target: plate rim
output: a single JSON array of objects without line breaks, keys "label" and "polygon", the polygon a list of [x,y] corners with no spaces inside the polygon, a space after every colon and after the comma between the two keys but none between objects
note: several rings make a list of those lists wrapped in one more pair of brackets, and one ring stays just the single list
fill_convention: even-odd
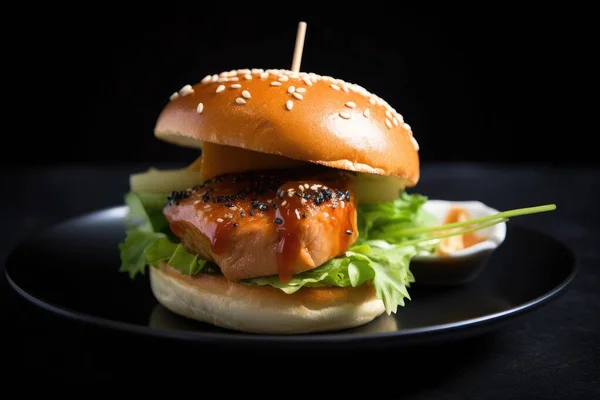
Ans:
[{"label": "plate rim", "polygon": [[51,231],[85,218],[96,217],[102,214],[108,214],[114,216],[121,214],[126,207],[121,205],[97,210],[66,219],[41,230],[38,234],[21,240],[10,250],[5,262],[4,274],[11,288],[19,295],[37,307],[65,318],[104,328],[112,329],[122,332],[139,334],[152,337],[209,343],[243,343],[276,345],[292,343],[297,344],[313,344],[317,343],[332,344],[349,344],[358,342],[387,340],[397,338],[412,339],[416,337],[445,334],[449,334],[466,327],[475,327],[488,324],[499,323],[510,317],[517,317],[534,310],[563,294],[578,273],[580,265],[576,252],[564,242],[553,236],[533,228],[517,225],[508,229],[521,229],[535,232],[556,243],[570,254],[572,267],[570,273],[555,286],[541,295],[506,310],[460,321],[390,332],[379,332],[350,335],[340,335],[338,331],[301,334],[258,334],[229,330],[225,332],[208,332],[160,329],[111,319],[73,310],[42,299],[28,292],[17,284],[12,278],[9,271],[9,260],[20,246]]}]

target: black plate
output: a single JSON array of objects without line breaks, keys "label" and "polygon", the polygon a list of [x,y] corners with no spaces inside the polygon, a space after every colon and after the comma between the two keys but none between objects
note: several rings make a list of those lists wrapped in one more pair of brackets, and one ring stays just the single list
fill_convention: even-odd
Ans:
[{"label": "black plate", "polygon": [[562,292],[575,275],[577,263],[572,252],[560,242],[544,234],[509,223],[506,240],[490,259],[484,272],[474,281],[466,285],[446,288],[430,287],[414,284],[410,289],[412,300],[394,316],[384,315],[367,325],[344,331],[317,334],[284,336],[245,334],[190,321],[175,315],[158,304],[151,293],[147,276],[130,280],[126,274],[118,272],[119,263],[118,244],[124,236],[125,207],[114,207],[67,221],[16,247],[7,260],[6,272],[9,282],[18,293],[42,308],[64,316],[109,328],[147,335],[231,346],[279,346],[299,348],[303,346],[332,348],[353,345],[377,346],[402,345],[462,338],[489,331],[526,312],[542,305]]}]

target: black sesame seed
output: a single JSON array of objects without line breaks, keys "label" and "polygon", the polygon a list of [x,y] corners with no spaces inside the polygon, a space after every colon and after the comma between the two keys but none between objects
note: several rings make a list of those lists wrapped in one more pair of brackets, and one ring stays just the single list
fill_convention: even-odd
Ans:
[{"label": "black sesame seed", "polygon": [[278,217],[274,219],[274,223],[278,224],[282,224],[283,222],[284,221],[280,218]]},{"label": "black sesame seed", "polygon": [[233,226],[235,228],[237,228],[239,226],[238,223],[234,223]]},{"label": "black sesame seed", "polygon": [[245,217],[245,212],[243,211],[241,212],[240,213],[240,217],[243,217],[241,218]]},{"label": "black sesame seed", "polygon": [[352,231],[350,230],[346,230],[346,234],[348,235],[352,235]]},{"label": "black sesame seed", "polygon": [[350,201],[350,192],[348,191],[346,191],[345,194],[346,201]]},{"label": "black sesame seed", "polygon": [[306,218],[307,214],[306,216],[306,213],[303,213],[302,216],[303,219]]},{"label": "black sesame seed", "polygon": [[250,216],[254,216],[254,211],[252,210],[250,210],[249,213]]},{"label": "black sesame seed", "polygon": [[273,202],[272,206],[275,211],[278,207],[278,205],[274,203]]},{"label": "black sesame seed", "polygon": [[234,207],[234,204],[230,203],[225,203],[224,206],[229,208]]}]

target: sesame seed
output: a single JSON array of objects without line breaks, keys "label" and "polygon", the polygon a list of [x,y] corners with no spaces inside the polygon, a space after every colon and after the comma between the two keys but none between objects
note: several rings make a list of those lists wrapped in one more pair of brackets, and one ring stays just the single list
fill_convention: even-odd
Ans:
[{"label": "sesame seed", "polygon": [[212,77],[211,75],[209,75],[205,76],[202,80],[201,83],[207,83],[211,81]]},{"label": "sesame seed", "polygon": [[308,184],[304,184],[304,188],[307,189],[309,188],[309,185]]},{"label": "sesame seed", "polygon": [[280,218],[278,217],[274,219],[274,223],[278,224],[278,225],[283,223],[283,220]]},{"label": "sesame seed", "polygon": [[345,102],[345,106],[349,108],[355,108],[356,106],[356,104],[354,102],[350,101],[346,103]]},{"label": "sesame seed", "polygon": [[227,77],[229,76],[229,72],[225,71],[223,72],[222,72],[218,75],[221,77]]},{"label": "sesame seed", "polygon": [[387,117],[391,119],[392,117],[392,115],[390,111],[388,110],[387,109],[385,113]]},{"label": "sesame seed", "polygon": [[363,111],[363,115],[368,118],[369,117],[371,113],[370,114],[370,109],[366,108],[368,109],[366,109]]},{"label": "sesame seed", "polygon": [[348,89],[347,85],[343,85],[342,87],[343,91],[347,93],[349,92],[349,87]]},{"label": "sesame seed", "polygon": [[211,205],[206,205],[205,204],[204,209],[210,209],[211,207]]},{"label": "sesame seed", "polygon": [[225,85],[219,85],[216,90],[216,93],[219,93],[223,91],[224,89],[225,91]]},{"label": "sesame seed", "polygon": [[221,222],[225,221],[221,218],[217,218],[217,222],[221,223]]},{"label": "sesame seed", "polygon": [[329,214],[326,212],[324,212],[324,216],[327,217],[329,217]]},{"label": "sesame seed", "polygon": [[413,136],[411,136],[411,140],[413,144],[413,145],[417,151],[418,151],[420,147],[419,146],[418,142],[416,140]]},{"label": "sesame seed", "polygon": [[244,76],[246,80],[250,80],[252,79],[252,75],[248,74],[247,74]]},{"label": "sesame seed", "polygon": [[242,92],[242,96],[247,99],[250,99],[251,97],[251,95],[249,91],[245,90]]},{"label": "sesame seed", "polygon": [[179,93],[181,96],[185,96],[195,92],[194,91],[190,84],[186,85],[181,89],[180,89]]},{"label": "sesame seed", "polygon": [[332,84],[329,86],[335,90],[338,90],[339,92],[340,88],[339,86],[335,84]]},{"label": "sesame seed", "polygon": [[346,230],[346,234],[348,235],[352,235],[352,231],[350,230]]},{"label": "sesame seed", "polygon": [[251,72],[251,70],[249,69],[241,69],[237,70],[237,73],[242,74],[250,74]]},{"label": "sesame seed", "polygon": [[305,189],[303,185],[301,184],[298,186],[301,191],[303,192]]},{"label": "sesame seed", "polygon": [[174,92],[170,97],[170,99],[171,101],[179,97],[179,93],[178,92]]},{"label": "sesame seed", "polygon": [[281,86],[282,84],[283,83],[276,81],[274,81],[269,84],[272,86]]},{"label": "sesame seed", "polygon": [[292,110],[292,109],[294,105],[293,101],[292,100],[288,100],[286,103],[286,106],[287,110]]},{"label": "sesame seed", "polygon": [[233,207],[229,207],[229,210],[233,211],[237,210],[237,207],[235,206],[231,206]]},{"label": "sesame seed", "polygon": [[214,74],[211,79],[211,83],[212,81],[213,83],[218,81],[219,77],[217,74]]},{"label": "sesame seed", "polygon": [[308,201],[304,198],[300,198],[302,199],[300,201],[302,205],[305,205],[307,202]]},{"label": "sesame seed", "polygon": [[202,113],[204,108],[203,103],[199,103],[197,107],[197,113],[200,114]]},{"label": "sesame seed", "polygon": [[231,79],[224,77],[226,78],[220,78],[219,77],[218,82],[222,83],[223,82],[227,82]]},{"label": "sesame seed", "polygon": [[265,70],[261,69],[253,68],[252,70],[251,68],[251,73],[261,73]]},{"label": "sesame seed", "polygon": [[296,209],[294,210],[298,220],[299,218],[300,220],[300,214],[298,209]]},{"label": "sesame seed", "polygon": [[234,223],[233,226],[235,228],[236,228],[240,225],[238,223]]},{"label": "sesame seed", "polygon": [[370,98],[369,100],[370,104],[375,105],[376,103],[375,99],[374,98]]},{"label": "sesame seed", "polygon": [[303,80],[306,85],[311,86],[312,86],[312,83],[310,79],[305,79]]},{"label": "sesame seed", "polygon": [[341,112],[340,111],[339,116],[345,119],[349,119],[351,118],[351,114],[347,112]]},{"label": "sesame seed", "polygon": [[303,99],[303,95],[302,95],[299,93],[294,92],[292,95],[296,98],[296,99],[301,100]]},{"label": "sesame seed", "polygon": [[306,92],[306,88],[301,87],[294,90],[297,92],[302,93]]},{"label": "sesame seed", "polygon": [[313,185],[309,188],[314,191],[315,191],[319,188],[318,187],[315,183],[315,185]]},{"label": "sesame seed", "polygon": [[192,203],[195,205],[196,205],[200,203],[200,200],[197,200]]},{"label": "sesame seed", "polygon": [[340,205],[342,209],[345,207],[345,203],[342,199],[342,201],[340,201]]},{"label": "sesame seed", "polygon": [[261,79],[265,79],[270,75],[266,72],[263,72],[261,74],[260,72],[260,77]]},{"label": "sesame seed", "polygon": [[281,206],[285,206],[287,203],[287,202],[285,199],[281,204]]},{"label": "sesame seed", "polygon": [[398,126],[399,123],[397,118],[395,117],[393,117],[393,122],[394,126]]},{"label": "sesame seed", "polygon": [[294,86],[290,86],[287,91],[287,92],[291,94],[295,92],[295,88]]},{"label": "sesame seed", "polygon": [[242,87],[242,85],[238,83],[236,84],[232,84],[231,87],[233,89],[238,89]]},{"label": "sesame seed", "polygon": [[288,197],[293,197],[294,192],[292,192],[288,191]]},{"label": "sesame seed", "polygon": [[392,128],[392,124],[389,119],[386,118],[385,122],[386,126],[390,129]]},{"label": "sesame seed", "polygon": [[284,75],[285,76],[282,76],[277,80],[281,82],[286,82],[290,79],[288,77]]},{"label": "sesame seed", "polygon": [[412,130],[410,125],[406,123],[403,124],[403,125],[406,130],[410,131]]},{"label": "sesame seed", "polygon": [[224,215],[226,216],[225,217],[230,219],[233,218],[233,214],[229,213],[228,213]]},{"label": "sesame seed", "polygon": [[236,98],[236,103],[241,105],[246,104],[246,101],[242,98],[238,98],[240,97]]}]

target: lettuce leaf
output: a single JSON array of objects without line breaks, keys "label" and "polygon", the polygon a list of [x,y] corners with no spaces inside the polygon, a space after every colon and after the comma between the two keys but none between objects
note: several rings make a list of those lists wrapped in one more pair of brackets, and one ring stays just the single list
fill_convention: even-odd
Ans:
[{"label": "lettuce leaf", "polygon": [[414,246],[394,246],[382,241],[350,247],[343,257],[333,258],[320,267],[294,275],[290,281],[282,282],[277,275],[246,280],[245,284],[269,285],[280,289],[288,294],[294,293],[303,287],[318,287],[329,286],[346,287],[350,286],[354,287],[364,284],[373,284],[375,288],[377,297],[383,301],[387,314],[395,313],[398,306],[405,306],[404,298],[410,299],[407,288],[415,279],[409,269],[410,259],[418,252]]},{"label": "lettuce leaf", "polygon": [[155,267],[164,262],[168,263],[172,267],[178,270],[183,274],[188,275],[194,275],[200,273],[207,264],[206,260],[200,259],[198,255],[192,255],[185,250],[181,244],[176,244],[171,242],[165,238],[160,238],[155,240],[145,248],[144,254],[146,258],[148,265]]},{"label": "lettuce leaf", "polygon": [[382,240],[394,244],[399,244],[405,241],[420,238],[419,235],[410,236],[402,235],[397,235],[394,233],[410,228],[427,225],[433,223],[434,219],[432,215],[426,213],[422,207],[429,198],[420,194],[410,194],[404,191],[400,193],[399,198],[391,202],[372,204],[359,204],[358,209],[357,217],[359,236],[357,242],[358,244],[373,240]]},{"label": "lettuce leaf", "polygon": [[124,200],[128,210],[125,220],[125,225],[126,237],[119,245],[121,263],[119,271],[128,273],[132,280],[138,274],[144,274],[146,266],[149,265],[146,252],[146,249],[152,245],[156,240],[167,240],[173,236],[169,229],[168,222],[164,216],[162,211],[168,200],[167,195],[131,192],[126,194]]},{"label": "lettuce leaf", "polygon": [[145,275],[145,269],[148,264],[145,252],[146,248],[152,245],[157,240],[165,237],[165,235],[161,233],[153,232],[140,229],[136,229],[128,232],[123,242],[119,244],[121,264],[119,271],[128,273],[132,280],[138,274]]}]

